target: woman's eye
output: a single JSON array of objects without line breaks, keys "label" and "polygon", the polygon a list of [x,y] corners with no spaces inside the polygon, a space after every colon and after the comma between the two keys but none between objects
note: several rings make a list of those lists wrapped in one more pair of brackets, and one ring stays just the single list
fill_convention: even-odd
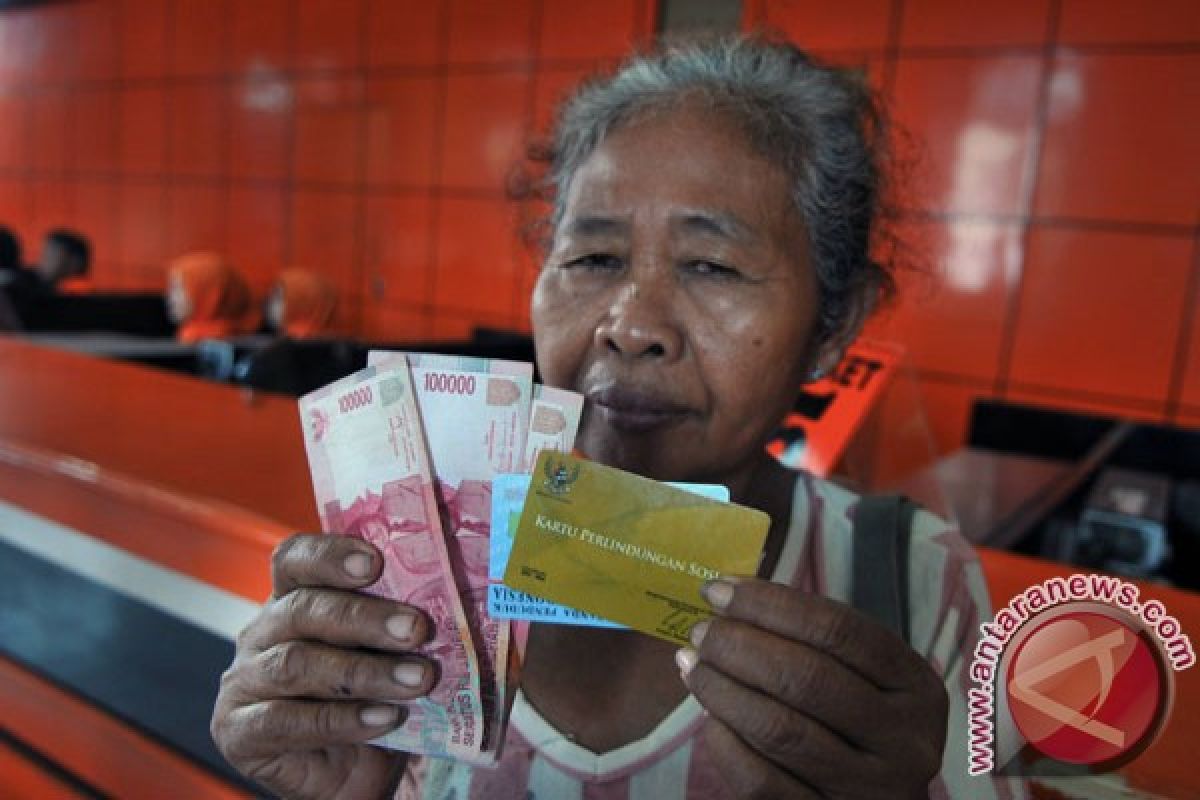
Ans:
[{"label": "woman's eye", "polygon": [[599,271],[620,269],[623,265],[623,260],[613,254],[593,253],[566,262],[564,266],[571,268],[580,268]]},{"label": "woman's eye", "polygon": [[690,271],[695,274],[723,278],[732,278],[739,277],[741,273],[737,269],[711,261],[703,260],[690,261],[687,266]]}]

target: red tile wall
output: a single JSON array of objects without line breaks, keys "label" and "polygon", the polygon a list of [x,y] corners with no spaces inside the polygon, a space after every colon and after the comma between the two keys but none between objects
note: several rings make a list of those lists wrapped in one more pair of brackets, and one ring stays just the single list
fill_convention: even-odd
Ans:
[{"label": "red tile wall", "polygon": [[[344,293],[341,323],[348,332],[381,339],[461,335],[477,324],[525,326],[532,260],[516,239],[517,212],[504,197],[505,179],[528,138],[550,118],[554,103],[575,80],[649,38],[655,0],[444,0],[77,0],[0,13],[0,219],[17,228],[32,252],[47,226],[74,225],[93,237],[100,286],[159,288],[166,260],[188,247],[226,250],[260,290],[284,264],[324,271]],[[902,297],[868,331],[907,344],[939,450],[961,443],[973,398],[992,397],[1195,425],[1200,415],[1200,14],[1184,0],[842,0],[745,0],[745,26],[774,28],[829,59],[862,66],[907,132],[900,150],[913,161],[898,226],[921,267],[901,274]]]},{"label": "red tile wall", "polygon": [[510,170],[565,85],[647,42],[654,26],[655,0],[166,0],[76,0],[0,12],[0,222],[19,230],[31,261],[47,228],[64,225],[79,228],[93,240],[98,287],[160,289],[167,260],[191,248],[225,251],[260,292],[286,264],[325,272],[342,293],[340,324],[345,332],[380,339],[462,336],[477,324],[527,328],[531,259],[516,235],[518,211],[504,195]]},{"label": "red tile wall", "polygon": [[772,30],[834,61],[862,65],[902,128],[896,147],[906,162],[897,232],[909,248],[911,268],[900,271],[901,298],[868,326],[868,334],[906,345],[938,451],[961,445],[974,399],[987,397],[1190,426],[1200,423],[1200,8],[1188,0],[980,0],[848,0],[839,3],[792,0],[746,0],[743,27]]}]

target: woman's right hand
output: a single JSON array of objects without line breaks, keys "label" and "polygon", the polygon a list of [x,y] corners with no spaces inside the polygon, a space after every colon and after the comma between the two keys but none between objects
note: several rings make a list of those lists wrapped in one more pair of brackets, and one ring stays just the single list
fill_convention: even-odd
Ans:
[{"label": "woman's right hand", "polygon": [[295,535],[277,547],[272,560],[273,595],[252,622],[239,634],[234,662],[223,675],[211,725],[212,736],[222,754],[237,770],[286,798],[382,798],[394,784],[407,757],[365,743],[403,723],[403,703],[427,694],[435,682],[435,667],[429,660],[413,653],[431,634],[428,618],[416,608],[356,592],[377,580],[384,565],[381,553],[369,543],[349,536]]}]

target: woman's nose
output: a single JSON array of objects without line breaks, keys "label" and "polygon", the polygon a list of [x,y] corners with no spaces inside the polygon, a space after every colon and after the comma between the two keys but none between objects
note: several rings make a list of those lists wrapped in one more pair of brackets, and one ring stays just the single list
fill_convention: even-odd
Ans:
[{"label": "woman's nose", "polygon": [[662,291],[651,291],[635,281],[624,287],[595,333],[596,344],[622,357],[633,359],[653,359],[668,362],[679,359],[683,349],[683,337],[671,315],[669,301]]}]

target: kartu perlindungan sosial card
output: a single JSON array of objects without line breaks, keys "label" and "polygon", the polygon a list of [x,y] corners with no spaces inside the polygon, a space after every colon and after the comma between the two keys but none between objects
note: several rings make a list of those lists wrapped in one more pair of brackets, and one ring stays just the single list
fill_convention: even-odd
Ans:
[{"label": "kartu perlindungan sosial card", "polygon": [[678,644],[686,644],[691,626],[713,614],[699,593],[705,581],[725,575],[755,575],[770,522],[765,513],[733,504],[717,502],[656,481],[549,450],[538,458],[504,577],[505,586],[591,613]]}]

